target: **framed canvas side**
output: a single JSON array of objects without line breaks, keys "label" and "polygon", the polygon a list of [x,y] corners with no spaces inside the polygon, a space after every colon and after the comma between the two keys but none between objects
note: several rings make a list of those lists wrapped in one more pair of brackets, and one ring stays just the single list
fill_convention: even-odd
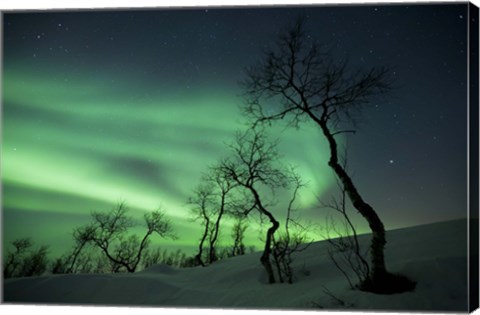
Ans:
[{"label": "framed canvas side", "polygon": [[469,8],[469,81],[469,123],[470,139],[469,143],[470,149],[469,155],[470,177],[469,183],[470,187],[469,191],[470,195],[469,219],[469,251],[470,255],[469,260],[469,311],[471,312],[478,308],[479,304],[479,87],[479,26],[478,22],[479,14],[479,9],[474,4],[470,3]]}]

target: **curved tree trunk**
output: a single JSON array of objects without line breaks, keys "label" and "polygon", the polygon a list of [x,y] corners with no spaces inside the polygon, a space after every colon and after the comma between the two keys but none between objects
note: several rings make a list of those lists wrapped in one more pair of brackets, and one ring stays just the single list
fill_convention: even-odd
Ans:
[{"label": "curved tree trunk", "polygon": [[220,210],[216,221],[214,231],[212,237],[210,241],[209,262],[210,263],[211,263],[215,262],[218,258],[216,254],[216,244],[218,237],[220,227],[220,223],[223,215],[225,211],[225,195],[226,194],[222,193],[220,206]]},{"label": "curved tree trunk", "polygon": [[80,245],[75,248],[71,257],[72,257],[71,259],[70,266],[67,268],[66,273],[73,273],[74,271],[75,264],[77,260],[78,257],[86,244],[86,242],[82,241]]},{"label": "curved tree trunk", "polygon": [[146,234],[144,236],[141,242],[136,256],[135,259],[132,264],[134,265],[131,268],[133,269],[133,273],[135,271],[138,265],[142,259],[142,254],[148,244],[147,241],[150,236],[153,232],[152,230],[148,230]]},{"label": "curved tree trunk", "polygon": [[276,283],[274,273],[271,263],[270,259],[273,236],[276,231],[279,227],[279,223],[274,217],[271,212],[268,211],[263,205],[257,192],[254,188],[250,186],[249,188],[254,196],[256,204],[261,213],[267,216],[272,224],[272,225],[267,231],[264,249],[263,253],[260,260],[266,271],[268,276],[268,280],[270,284]]},{"label": "curved tree trunk", "polygon": [[[118,268],[122,267],[122,266],[126,268],[128,272],[133,273],[135,270],[130,266],[126,263],[123,261],[119,260],[112,256],[108,250],[108,243],[104,244],[97,240],[93,240],[96,244],[103,252],[110,261],[114,263],[118,266]],[[114,271],[117,272],[118,270]]]},{"label": "curved tree trunk", "polygon": [[266,240],[264,250],[260,260],[266,271],[268,276],[269,283],[272,284],[276,282],[275,279],[273,270],[270,259],[271,251],[271,246],[274,233],[275,233],[279,226],[279,222],[274,219],[272,215],[270,218],[272,225],[267,231]]},{"label": "curved tree trunk", "polygon": [[206,218],[205,227],[204,233],[200,241],[198,249],[198,253],[194,256],[195,264],[200,265],[203,267],[205,267],[205,265],[202,259],[203,249],[203,245],[205,241],[208,234],[209,224],[209,220],[210,219]]},{"label": "curved tree trunk", "polygon": [[329,130],[325,122],[321,122],[320,126],[324,134],[328,141],[331,155],[328,164],[332,168],[342,184],[350,200],[355,208],[367,221],[372,232],[371,251],[371,270],[370,279],[374,285],[383,279],[387,273],[384,258],[384,247],[386,243],[385,232],[384,225],[372,207],[364,201],[358,192],[350,177],[345,170],[340,164],[338,160],[337,144],[333,134]]}]

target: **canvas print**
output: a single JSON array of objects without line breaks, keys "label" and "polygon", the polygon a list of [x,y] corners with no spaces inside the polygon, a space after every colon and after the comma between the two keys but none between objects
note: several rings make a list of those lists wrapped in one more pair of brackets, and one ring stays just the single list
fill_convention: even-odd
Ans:
[{"label": "canvas print", "polygon": [[478,307],[478,8],[467,2],[430,4],[311,5],[72,10],[3,11],[2,16],[3,61],[2,78],[2,137],[1,150],[3,303],[16,304],[188,307],[236,309],[415,311],[468,312]]}]

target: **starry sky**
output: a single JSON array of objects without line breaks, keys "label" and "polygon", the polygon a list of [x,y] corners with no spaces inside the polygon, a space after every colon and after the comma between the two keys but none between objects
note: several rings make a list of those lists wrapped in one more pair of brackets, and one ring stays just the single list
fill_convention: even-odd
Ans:
[{"label": "starry sky", "polygon": [[[299,16],[305,16],[308,34],[331,49],[334,58],[348,59],[352,68],[365,69],[375,66],[389,66],[396,88],[384,98],[374,100],[364,111],[357,133],[341,140],[349,148],[349,169],[362,195],[378,212],[388,229],[466,217],[467,197],[467,4],[405,5],[389,6],[341,6],[245,8],[213,8],[105,11],[9,12],[3,14],[2,181],[3,241],[8,242],[17,237],[32,236],[38,243],[49,244],[53,254],[66,251],[71,244],[71,229],[88,222],[91,210],[107,210],[120,201],[126,201],[133,216],[140,218],[144,212],[162,208],[172,220],[180,237],[176,242],[154,239],[161,246],[190,250],[200,236],[200,227],[190,219],[187,201],[205,169],[229,153],[226,145],[243,125],[241,113],[242,91],[238,83],[244,78],[244,68],[259,61],[263,50],[271,45],[276,35]],[[302,191],[298,206],[303,219],[323,224],[326,210],[319,207],[319,200],[325,200],[336,191],[335,179],[327,164],[328,148],[315,125],[305,124],[297,131],[278,124],[269,129],[272,137],[280,139],[279,150],[285,163],[294,164],[308,186]],[[250,244],[259,244],[259,235],[252,223],[247,239]],[[352,213],[360,231],[367,232],[364,222]],[[227,229],[223,234],[223,245],[231,242]],[[321,239],[321,229],[311,236]],[[280,207],[272,211],[282,218]]]}]

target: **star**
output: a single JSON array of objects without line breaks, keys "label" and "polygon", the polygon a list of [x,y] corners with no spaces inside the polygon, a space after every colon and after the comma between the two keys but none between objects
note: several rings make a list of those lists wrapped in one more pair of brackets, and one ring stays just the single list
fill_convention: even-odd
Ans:
[{"label": "star", "polygon": [[394,162],[394,160],[392,159],[388,161],[390,162],[388,163],[393,164]]}]

